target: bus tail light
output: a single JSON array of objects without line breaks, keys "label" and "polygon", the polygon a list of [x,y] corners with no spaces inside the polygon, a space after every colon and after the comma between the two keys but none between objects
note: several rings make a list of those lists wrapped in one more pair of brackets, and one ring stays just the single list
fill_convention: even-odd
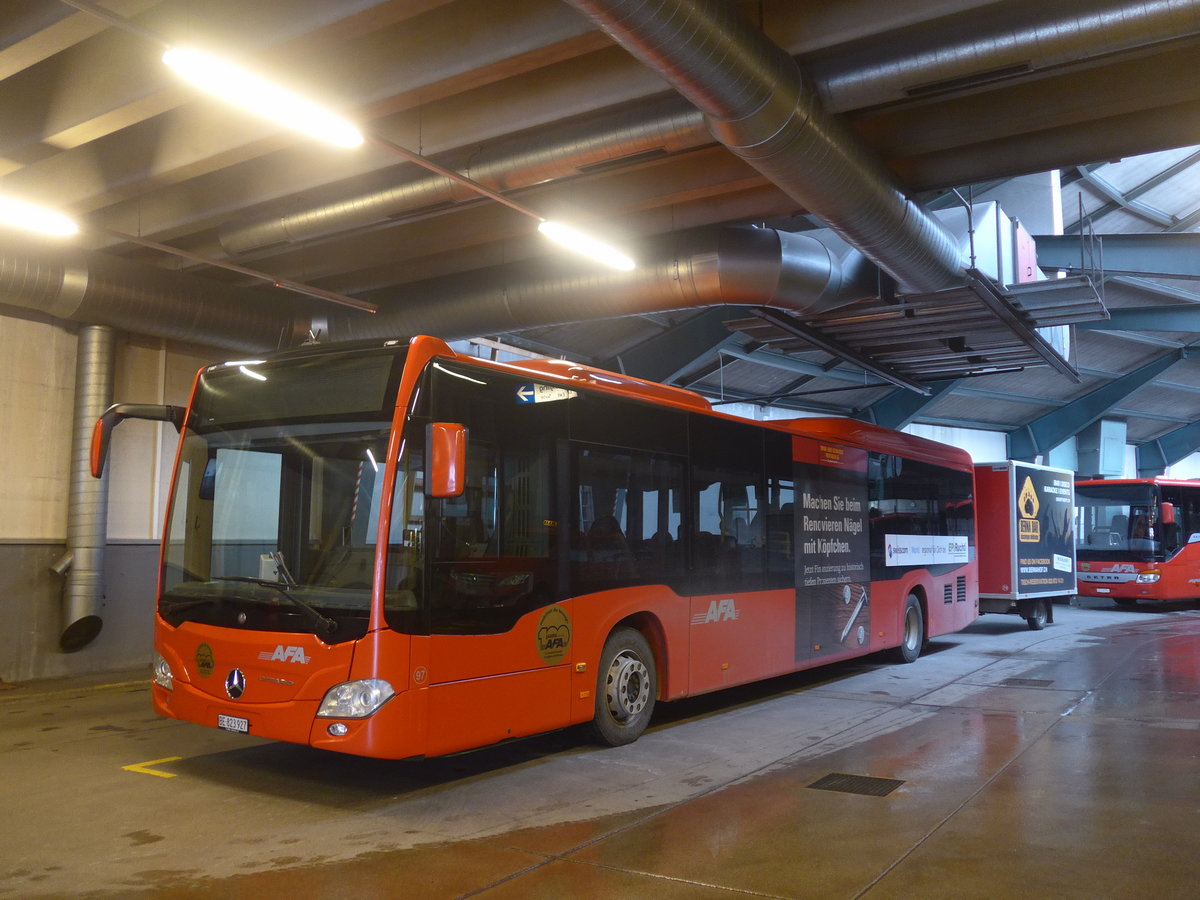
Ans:
[{"label": "bus tail light", "polygon": [[385,703],[395,695],[394,689],[387,681],[379,679],[365,679],[335,685],[326,692],[316,715],[327,718],[364,718],[372,715]]},{"label": "bus tail light", "polygon": [[1146,570],[1137,574],[1136,583],[1141,584],[1152,584],[1158,582],[1162,573],[1158,570]]}]

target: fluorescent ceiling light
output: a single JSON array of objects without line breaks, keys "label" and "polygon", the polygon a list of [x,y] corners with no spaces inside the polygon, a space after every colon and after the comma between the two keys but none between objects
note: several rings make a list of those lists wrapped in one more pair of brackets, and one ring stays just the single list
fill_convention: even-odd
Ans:
[{"label": "fluorescent ceiling light", "polygon": [[636,267],[633,260],[611,247],[574,229],[560,223],[544,220],[538,226],[539,232],[563,246],[620,270],[631,271]]},{"label": "fluorescent ceiling light", "polygon": [[363,143],[363,136],[353,125],[305,100],[266,81],[258,76],[228,62],[194,49],[174,47],[164,53],[162,60],[184,78],[199,88],[245,109],[321,140],[343,147],[357,147]]},{"label": "fluorescent ceiling light", "polygon": [[243,364],[238,366],[239,371],[243,374],[253,379],[266,382],[268,377],[249,368],[248,366]]},{"label": "fluorescent ceiling light", "polygon": [[56,212],[11,198],[0,197],[0,224],[51,235],[64,236],[78,233],[79,229],[75,222],[63,215]]}]

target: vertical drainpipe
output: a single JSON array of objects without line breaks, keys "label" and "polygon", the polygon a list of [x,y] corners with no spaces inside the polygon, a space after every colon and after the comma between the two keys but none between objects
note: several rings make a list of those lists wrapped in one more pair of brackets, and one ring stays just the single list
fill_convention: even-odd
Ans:
[{"label": "vertical drainpipe", "polygon": [[66,554],[54,567],[55,571],[66,574],[60,647],[64,652],[75,652],[88,645],[100,632],[103,622],[97,612],[104,597],[104,554],[107,541],[107,510],[108,488],[107,475],[100,479],[92,479],[90,471],[90,447],[94,422],[112,402],[115,334],[109,326],[89,326],[82,327],[78,339],[74,417],[71,460]]}]

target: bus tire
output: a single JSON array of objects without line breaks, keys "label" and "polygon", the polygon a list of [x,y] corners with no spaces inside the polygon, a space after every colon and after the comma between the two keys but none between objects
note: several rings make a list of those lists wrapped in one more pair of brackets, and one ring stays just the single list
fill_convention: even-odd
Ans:
[{"label": "bus tire", "polygon": [[1037,601],[1033,615],[1027,616],[1026,620],[1029,630],[1043,630],[1049,619],[1049,615],[1047,607],[1048,601]]},{"label": "bus tire", "polygon": [[595,713],[591,728],[597,740],[610,747],[634,742],[645,730],[653,713],[657,692],[656,664],[650,647],[643,634],[632,628],[622,627],[614,630],[606,641],[601,655],[597,681]]},{"label": "bus tire", "polygon": [[901,644],[893,650],[893,657],[897,662],[910,663],[917,661],[925,642],[925,629],[923,612],[919,598],[914,593],[907,596],[902,618],[901,637]]}]

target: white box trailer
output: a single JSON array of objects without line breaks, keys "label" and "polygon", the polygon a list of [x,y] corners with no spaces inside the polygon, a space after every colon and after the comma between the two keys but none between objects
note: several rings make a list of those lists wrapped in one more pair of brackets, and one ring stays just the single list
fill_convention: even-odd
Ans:
[{"label": "white box trailer", "polygon": [[1053,620],[1053,601],[1055,597],[1068,598],[1076,593],[1074,522],[1074,473],[1068,470],[1010,460],[1001,462],[975,464],[975,501],[980,581],[980,613],[1015,613],[1026,619],[1030,628],[1037,630]]}]

